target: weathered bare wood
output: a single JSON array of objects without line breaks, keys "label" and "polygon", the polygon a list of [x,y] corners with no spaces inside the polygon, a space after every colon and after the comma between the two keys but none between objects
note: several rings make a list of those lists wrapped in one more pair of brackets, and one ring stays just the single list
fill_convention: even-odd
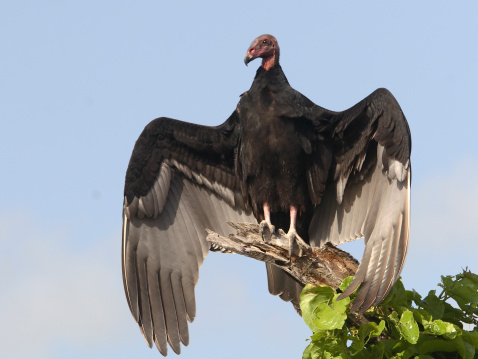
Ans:
[{"label": "weathered bare wood", "polygon": [[291,275],[304,285],[308,283],[319,285],[328,285],[336,289],[345,278],[355,274],[360,263],[348,253],[330,244],[325,245],[320,248],[307,247],[294,245],[291,257],[289,259],[289,240],[282,230],[277,236],[273,235],[266,241],[261,238],[258,224],[238,223],[227,222],[237,230],[237,234],[231,235],[227,238],[208,230],[207,238],[213,251],[221,251],[240,254],[258,260],[276,265]]}]

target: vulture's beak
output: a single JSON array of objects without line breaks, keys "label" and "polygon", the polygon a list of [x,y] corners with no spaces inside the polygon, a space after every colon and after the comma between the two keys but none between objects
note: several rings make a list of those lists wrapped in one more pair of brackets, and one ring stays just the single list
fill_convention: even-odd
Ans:
[{"label": "vulture's beak", "polygon": [[248,63],[255,59],[255,58],[252,54],[248,53],[247,53],[244,59],[244,62],[247,67]]},{"label": "vulture's beak", "polygon": [[249,50],[244,58],[244,62],[246,65],[247,67],[247,64],[256,58],[257,57],[253,55],[253,51]]}]

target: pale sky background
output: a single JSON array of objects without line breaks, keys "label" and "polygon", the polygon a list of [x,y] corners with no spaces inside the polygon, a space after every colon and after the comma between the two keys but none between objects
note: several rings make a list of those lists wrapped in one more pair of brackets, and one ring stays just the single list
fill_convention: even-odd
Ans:
[{"label": "pale sky background", "polygon": [[[412,226],[409,254],[403,273],[404,285],[425,294],[434,287],[442,274],[456,274],[466,266],[478,273],[476,227],[478,216],[478,125],[476,108],[478,97],[478,1],[288,1],[185,2],[181,1],[1,1],[0,6],[0,164],[1,168],[0,233],[0,358],[161,358],[158,352],[147,347],[128,309],[121,282],[121,217],[124,176],[134,142],[147,123],[160,115],[213,126],[222,123],[234,109],[241,93],[249,89],[260,61],[244,66],[243,58],[252,39],[266,32],[276,36],[281,47],[281,64],[292,86],[321,106],[334,110],[347,109],[379,87],[386,87],[396,96],[409,122],[413,137]],[[289,304],[268,294],[264,264],[233,255],[213,254],[205,260],[197,290],[197,318],[190,328],[191,344],[182,351],[181,358],[300,358],[310,331]]]}]

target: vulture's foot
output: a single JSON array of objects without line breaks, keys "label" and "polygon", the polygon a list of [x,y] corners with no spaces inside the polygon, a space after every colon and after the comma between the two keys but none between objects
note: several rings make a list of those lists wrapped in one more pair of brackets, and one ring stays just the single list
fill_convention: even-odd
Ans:
[{"label": "vulture's foot", "polygon": [[290,228],[286,236],[288,236],[287,237],[289,241],[289,260],[291,260],[292,255],[294,251],[294,243],[296,243],[298,247],[299,250],[298,257],[302,256],[304,251],[310,247],[298,234],[295,228]]},{"label": "vulture's foot", "polygon": [[260,222],[259,227],[259,233],[261,237],[262,237],[264,241],[269,242],[271,241],[272,234],[275,232],[275,226],[265,220],[264,220]]}]

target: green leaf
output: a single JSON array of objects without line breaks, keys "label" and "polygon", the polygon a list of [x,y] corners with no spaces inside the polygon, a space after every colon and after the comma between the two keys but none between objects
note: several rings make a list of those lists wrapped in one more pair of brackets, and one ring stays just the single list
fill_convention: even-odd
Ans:
[{"label": "green leaf", "polygon": [[381,334],[385,327],[385,321],[383,320],[382,319],[378,325],[376,323],[372,322],[367,323],[360,326],[359,331],[358,333],[359,337],[364,338],[365,343],[366,342],[371,338],[377,337]]},{"label": "green leaf", "polygon": [[453,352],[457,350],[457,345],[453,342],[440,339],[436,339],[434,340],[429,340],[422,343],[421,342],[420,349],[420,354],[424,354],[436,352]]},{"label": "green leaf", "polygon": [[416,321],[421,324],[425,326],[426,325],[433,320],[432,316],[424,309],[418,308],[420,309],[412,309],[413,314]]},{"label": "green leaf", "polygon": [[345,313],[338,311],[334,308],[330,306],[326,303],[320,303],[317,307],[315,314],[315,318],[312,318],[312,322],[315,327],[321,330],[326,330],[341,329],[343,326],[347,317]]},{"label": "green leaf", "polygon": [[325,336],[316,341],[312,341],[309,345],[305,350],[303,354],[303,359],[320,359],[324,358],[335,359],[339,359],[343,358],[340,355],[342,347],[342,343],[340,339],[334,336]]},{"label": "green leaf", "polygon": [[418,340],[419,336],[419,330],[417,322],[414,320],[413,313],[409,310],[403,311],[403,313],[398,324],[399,324],[399,328],[400,332],[407,341],[412,344],[416,344]]},{"label": "green leaf", "polygon": [[[354,351],[358,352],[364,349],[364,347],[368,342],[372,338],[379,337],[377,336],[381,335],[385,327],[385,321],[381,320],[379,324],[372,322],[362,324],[359,328],[357,336],[352,336],[352,342],[351,347]],[[382,353],[384,350],[384,348],[381,348]],[[376,352],[378,349],[376,347]]]},{"label": "green leaf", "polygon": [[421,306],[422,300],[422,298],[420,294],[414,290],[410,291],[412,292],[412,299],[416,304],[417,306]]},{"label": "green leaf", "polygon": [[341,329],[345,323],[346,317],[345,312],[351,300],[347,297],[339,301],[335,301],[339,295],[330,287],[326,286],[315,286],[307,285],[301,293],[301,300],[300,304],[304,321],[314,333],[320,330],[326,330]]},{"label": "green leaf", "polygon": [[394,354],[393,358],[400,358],[407,359],[412,357],[418,353],[415,348],[415,346],[404,340],[399,340],[401,341],[396,341],[396,343],[393,347],[392,353]]},{"label": "green leaf", "polygon": [[460,355],[464,359],[468,357],[467,354],[467,350],[464,342],[462,336],[455,338],[452,342],[456,344],[456,350]]},{"label": "green leaf", "polygon": [[445,321],[450,322],[456,325],[460,328],[462,328],[463,327],[461,321],[465,321],[465,317],[463,312],[459,309],[455,308],[448,303],[444,301],[445,311],[443,316],[441,319]]},{"label": "green leaf", "polygon": [[371,348],[366,350],[364,354],[365,354],[364,357],[367,358],[381,359],[384,358],[386,351],[386,344],[381,341],[371,346]]},{"label": "green leaf", "polygon": [[452,276],[441,276],[442,283],[438,285],[444,288],[445,290],[446,291],[453,288],[454,284],[454,280],[453,280]]},{"label": "green leaf", "polygon": [[334,296],[332,303],[332,305],[337,312],[340,313],[345,313],[349,306],[351,301],[349,297],[346,297],[341,300],[337,301],[337,298],[341,295],[336,293]]},{"label": "green leaf", "polygon": [[478,332],[476,331],[469,332],[467,331],[463,331],[462,334],[463,347],[464,347],[466,355],[465,357],[468,359],[468,358],[472,359],[474,358],[478,348]]},{"label": "green leaf", "polygon": [[388,319],[389,318],[394,324],[398,324],[399,320],[398,313],[394,311],[389,315]]},{"label": "green leaf", "polygon": [[465,341],[463,341],[465,349],[466,356],[464,357],[467,359],[473,359],[475,356],[475,347],[471,344]]},{"label": "green leaf", "polygon": [[465,286],[464,286],[460,283],[456,285],[455,285],[453,289],[452,289],[447,292],[457,303],[460,307],[462,309],[464,309],[464,306],[469,303],[473,301],[476,301],[476,298],[474,298],[476,294],[476,289],[471,287]]},{"label": "green leaf", "polygon": [[321,351],[319,347],[312,342],[313,343],[310,343],[304,351],[303,354],[302,359],[319,359],[321,354]]},{"label": "green leaf", "polygon": [[386,324],[384,320],[381,320],[379,324],[377,326],[374,332],[371,333],[371,338],[380,336],[385,328],[385,324]]},{"label": "green leaf", "polygon": [[450,339],[454,339],[457,335],[457,331],[452,323],[445,322],[441,320],[437,320],[429,322],[428,322],[424,325],[424,329],[431,334],[438,336],[443,335]]},{"label": "green leaf", "polygon": [[324,303],[330,303],[333,299],[336,293],[331,287],[325,286],[314,286],[309,284],[304,287],[300,296],[300,307],[302,312],[302,316],[304,320],[309,327],[313,332],[315,332],[320,329],[313,324],[313,320],[317,317],[316,313],[319,304]]},{"label": "green leaf", "polygon": [[445,306],[443,301],[439,299],[436,295],[435,292],[437,291],[433,290],[429,292],[428,296],[424,298],[422,302],[425,307],[426,310],[431,314],[434,319],[442,319],[445,310]]},{"label": "green leaf", "polygon": [[352,336],[351,340],[352,342],[350,346],[350,347],[353,351],[357,353],[363,350],[365,345],[364,339],[358,336]]},{"label": "green leaf", "polygon": [[381,306],[385,308],[391,307],[397,309],[401,307],[408,307],[413,297],[413,293],[408,294],[409,291],[405,291],[401,278],[394,284],[389,294],[382,303]]},{"label": "green leaf", "polygon": [[471,343],[477,350],[478,348],[478,333],[475,329],[475,331],[463,331],[462,334],[463,340],[464,340],[469,343]]},{"label": "green leaf", "polygon": [[316,332],[311,336],[311,340],[313,341],[317,341],[325,337],[328,337],[330,335],[329,333],[325,331],[320,331],[320,330]]},{"label": "green leaf", "polygon": [[478,275],[475,274],[469,271],[465,270],[462,275],[463,275],[463,277],[468,279],[476,286],[474,287],[478,287]]}]

